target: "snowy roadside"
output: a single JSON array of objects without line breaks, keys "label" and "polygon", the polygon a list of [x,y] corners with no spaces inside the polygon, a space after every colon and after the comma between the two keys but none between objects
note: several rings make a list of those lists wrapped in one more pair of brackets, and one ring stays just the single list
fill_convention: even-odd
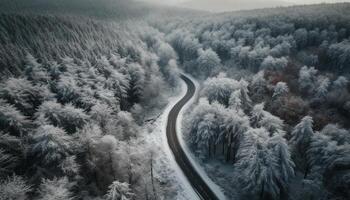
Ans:
[{"label": "snowy roadside", "polygon": [[145,128],[149,129],[149,133],[145,135],[145,140],[156,152],[156,156],[154,160],[154,164],[155,176],[157,180],[159,180],[163,194],[165,199],[188,200],[194,200],[199,199],[197,195],[188,181],[186,177],[181,170],[177,164],[168,144],[166,134],[166,125],[169,113],[172,108],[186,93],[187,89],[186,84],[182,81],[180,81],[180,89],[177,91],[175,96],[169,98],[169,102],[158,119],[153,123],[147,124]]},{"label": "snowy roadside", "polygon": [[187,109],[189,109],[193,103],[195,103],[198,99],[198,98],[200,87],[199,83],[190,75],[186,74],[187,77],[191,79],[191,81],[195,84],[196,88],[196,90],[194,96],[183,108],[180,112],[179,114],[178,121],[179,123],[177,124],[176,131],[178,135],[179,141],[185,153],[192,165],[208,185],[213,191],[220,200],[225,200],[226,198],[223,192],[221,187],[220,187],[210,179],[203,167],[195,156],[189,148],[184,139],[184,137],[182,129],[182,122],[183,116]]}]

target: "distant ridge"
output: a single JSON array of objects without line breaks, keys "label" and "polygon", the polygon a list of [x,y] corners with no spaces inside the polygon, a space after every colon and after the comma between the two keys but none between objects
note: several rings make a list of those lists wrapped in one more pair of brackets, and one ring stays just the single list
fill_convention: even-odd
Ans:
[{"label": "distant ridge", "polygon": [[182,3],[182,6],[194,9],[205,10],[216,12],[234,11],[241,10],[248,10],[262,8],[268,8],[282,6],[289,6],[294,4],[281,0],[190,0],[192,1]]}]

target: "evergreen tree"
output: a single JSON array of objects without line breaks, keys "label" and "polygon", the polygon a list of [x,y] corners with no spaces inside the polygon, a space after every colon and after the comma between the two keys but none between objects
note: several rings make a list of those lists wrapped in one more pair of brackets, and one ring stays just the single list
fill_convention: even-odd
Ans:
[{"label": "evergreen tree", "polygon": [[302,119],[300,123],[295,126],[291,134],[292,136],[290,140],[290,141],[292,148],[292,155],[294,162],[295,162],[297,167],[304,172],[304,177],[306,177],[309,172],[310,168],[307,158],[306,153],[310,147],[310,143],[312,138],[314,134],[313,128],[313,119],[309,116],[307,116]]}]

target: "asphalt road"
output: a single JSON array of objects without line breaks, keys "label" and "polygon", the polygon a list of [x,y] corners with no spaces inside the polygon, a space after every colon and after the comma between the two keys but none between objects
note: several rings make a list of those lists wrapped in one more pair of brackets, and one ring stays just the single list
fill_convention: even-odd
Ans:
[{"label": "asphalt road", "polygon": [[183,150],[179,142],[176,131],[176,125],[178,116],[180,111],[187,102],[192,98],[194,94],[196,89],[194,83],[188,78],[184,75],[181,75],[181,79],[183,79],[188,87],[187,92],[185,95],[171,110],[168,117],[166,132],[169,145],[174,155],[176,161],[182,170],[189,181],[193,188],[201,199],[208,200],[217,200],[219,199],[205,182],[192,165]]}]

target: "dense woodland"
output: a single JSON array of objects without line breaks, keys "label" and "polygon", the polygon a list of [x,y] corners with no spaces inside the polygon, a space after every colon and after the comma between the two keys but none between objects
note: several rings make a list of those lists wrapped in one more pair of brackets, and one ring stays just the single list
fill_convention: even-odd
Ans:
[{"label": "dense woodland", "polygon": [[157,28],[166,34],[166,39],[176,51],[184,70],[203,81],[199,100],[187,117],[185,124],[187,128],[186,139],[193,150],[203,161],[216,159],[233,167],[230,172],[237,175],[232,177],[239,180],[231,187],[238,187],[240,199],[349,199],[350,151],[350,93],[349,75],[350,69],[350,4],[336,4],[259,10],[203,16],[190,20],[182,18],[175,20],[171,19],[166,22],[154,23]]},{"label": "dense woodland", "polygon": [[139,138],[140,134],[145,134],[141,128],[148,112],[162,105],[164,91],[175,86],[177,77],[176,52],[162,39],[163,35],[153,28],[141,22],[108,22],[80,17],[67,17],[26,14],[1,14],[0,19],[0,64],[1,72],[0,101],[0,199],[41,199],[45,200],[68,199],[156,199],[158,194],[154,193],[156,185],[152,173],[152,148],[146,148]]},{"label": "dense woodland", "polygon": [[[109,5],[92,9],[87,3],[83,13],[78,12],[75,3],[69,13],[51,14],[33,11],[32,5],[23,4],[22,8],[2,7],[0,17],[0,200],[25,199],[45,200],[68,199],[122,200],[131,199],[162,199],[162,183],[153,176],[153,155],[157,153],[142,140],[143,130],[147,114],[165,105],[165,92],[177,87],[179,69],[193,75],[201,84],[199,98],[184,120],[186,141],[201,161],[217,160],[225,167],[229,165],[229,173],[234,175],[235,184],[229,183],[224,189],[229,198],[234,187],[240,199],[289,199],[293,200],[316,199],[349,199],[350,195],[350,82],[350,4],[315,5],[218,14],[199,13],[194,12],[184,16],[184,11],[173,12],[171,17],[164,17],[164,13],[150,9],[145,14],[134,10],[126,17],[121,17],[119,12],[107,13]],[[57,11],[57,7],[50,4],[37,8]]]}]

